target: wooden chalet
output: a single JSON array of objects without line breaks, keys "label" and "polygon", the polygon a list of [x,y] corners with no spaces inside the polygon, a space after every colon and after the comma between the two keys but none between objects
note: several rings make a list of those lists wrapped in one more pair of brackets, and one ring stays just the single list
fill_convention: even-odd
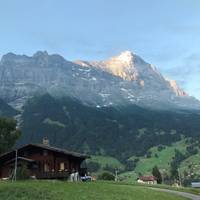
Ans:
[{"label": "wooden chalet", "polygon": [[80,175],[84,175],[86,172],[86,168],[81,168],[81,164],[88,156],[81,154],[50,146],[49,146],[47,141],[43,141],[43,144],[29,144],[12,151],[0,155],[0,179],[9,178],[13,176],[15,166],[17,165],[18,169],[23,165],[25,165],[27,169],[28,174],[30,177],[34,177],[38,179],[63,179],[67,178],[73,172],[77,171]]}]

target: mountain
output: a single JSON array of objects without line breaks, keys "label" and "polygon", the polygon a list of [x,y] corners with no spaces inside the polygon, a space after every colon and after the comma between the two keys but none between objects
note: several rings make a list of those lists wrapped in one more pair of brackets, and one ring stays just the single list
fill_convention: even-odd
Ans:
[{"label": "mountain", "polygon": [[146,62],[138,56],[128,51],[123,52],[119,55],[111,58],[105,61],[94,62],[80,61],[71,62],[66,60],[58,54],[50,55],[46,52],[39,51],[32,56],[20,55],[9,53],[3,56],[0,63],[0,91],[2,99],[17,109],[21,109],[28,99],[37,95],[48,93],[56,97],[60,97],[67,96],[78,99],[86,105],[97,106],[95,107],[126,105],[132,104],[144,107],[155,109],[200,109],[200,102],[194,98],[189,96],[182,90],[177,85],[175,81],[168,80],[163,77],[154,66]]},{"label": "mountain", "polygon": [[[91,154],[98,158],[111,157],[121,163],[128,170],[135,168],[139,173],[151,172],[153,162],[164,170],[169,171],[170,163],[177,161],[179,166],[191,160],[199,161],[198,156],[200,149],[199,129],[200,119],[200,102],[187,94],[177,85],[176,81],[166,79],[153,65],[146,62],[141,58],[133,53],[126,51],[105,61],[77,61],[71,62],[56,54],[50,55],[46,52],[38,51],[33,56],[19,55],[9,53],[3,56],[0,62],[0,116],[14,116],[18,121],[23,134],[16,144],[19,145],[34,142],[41,142],[43,137],[47,136],[50,140],[51,145]],[[162,166],[161,160],[165,154],[167,164]],[[149,166],[147,170],[143,168],[145,162]]]}]

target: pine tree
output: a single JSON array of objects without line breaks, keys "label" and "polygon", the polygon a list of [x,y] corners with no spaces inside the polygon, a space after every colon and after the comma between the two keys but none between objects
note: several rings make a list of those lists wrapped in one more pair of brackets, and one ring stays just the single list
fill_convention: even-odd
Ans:
[{"label": "pine tree", "polygon": [[21,133],[16,127],[17,125],[15,120],[14,119],[4,118],[0,118],[0,154],[10,150],[14,145],[16,141],[19,137]]},{"label": "pine tree", "polygon": [[160,172],[157,166],[154,166],[152,170],[153,177],[154,175],[157,179],[157,183],[160,184],[162,183],[162,177]]}]

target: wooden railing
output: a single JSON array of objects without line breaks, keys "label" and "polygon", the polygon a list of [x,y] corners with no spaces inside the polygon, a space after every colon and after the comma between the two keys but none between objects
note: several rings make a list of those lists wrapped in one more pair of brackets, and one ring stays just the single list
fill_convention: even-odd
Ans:
[{"label": "wooden railing", "polygon": [[[68,179],[70,175],[71,172],[67,171],[50,171],[48,172],[36,172],[36,174],[35,175],[37,179]],[[79,174],[80,176],[84,176],[87,172],[87,168],[82,168],[80,169],[79,170]]]},{"label": "wooden railing", "polygon": [[61,171],[59,172],[40,172],[36,173],[36,178],[39,179],[67,179],[69,176],[69,172]]}]

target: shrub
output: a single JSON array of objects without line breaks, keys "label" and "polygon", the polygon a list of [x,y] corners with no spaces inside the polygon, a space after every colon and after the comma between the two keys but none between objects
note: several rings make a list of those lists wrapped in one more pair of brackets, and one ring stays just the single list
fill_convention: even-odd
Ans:
[{"label": "shrub", "polygon": [[198,150],[192,145],[191,145],[186,148],[188,155],[194,155],[198,153]]},{"label": "shrub", "polygon": [[107,172],[104,172],[98,176],[98,179],[101,180],[107,180],[112,181],[110,180],[115,180],[115,176],[111,173]]},{"label": "shrub", "polygon": [[30,178],[28,170],[26,164],[22,164],[21,166],[18,166],[17,171],[17,180],[22,180],[29,179]]},{"label": "shrub", "polygon": [[157,149],[159,152],[166,148],[166,147],[162,145],[158,145]]}]

